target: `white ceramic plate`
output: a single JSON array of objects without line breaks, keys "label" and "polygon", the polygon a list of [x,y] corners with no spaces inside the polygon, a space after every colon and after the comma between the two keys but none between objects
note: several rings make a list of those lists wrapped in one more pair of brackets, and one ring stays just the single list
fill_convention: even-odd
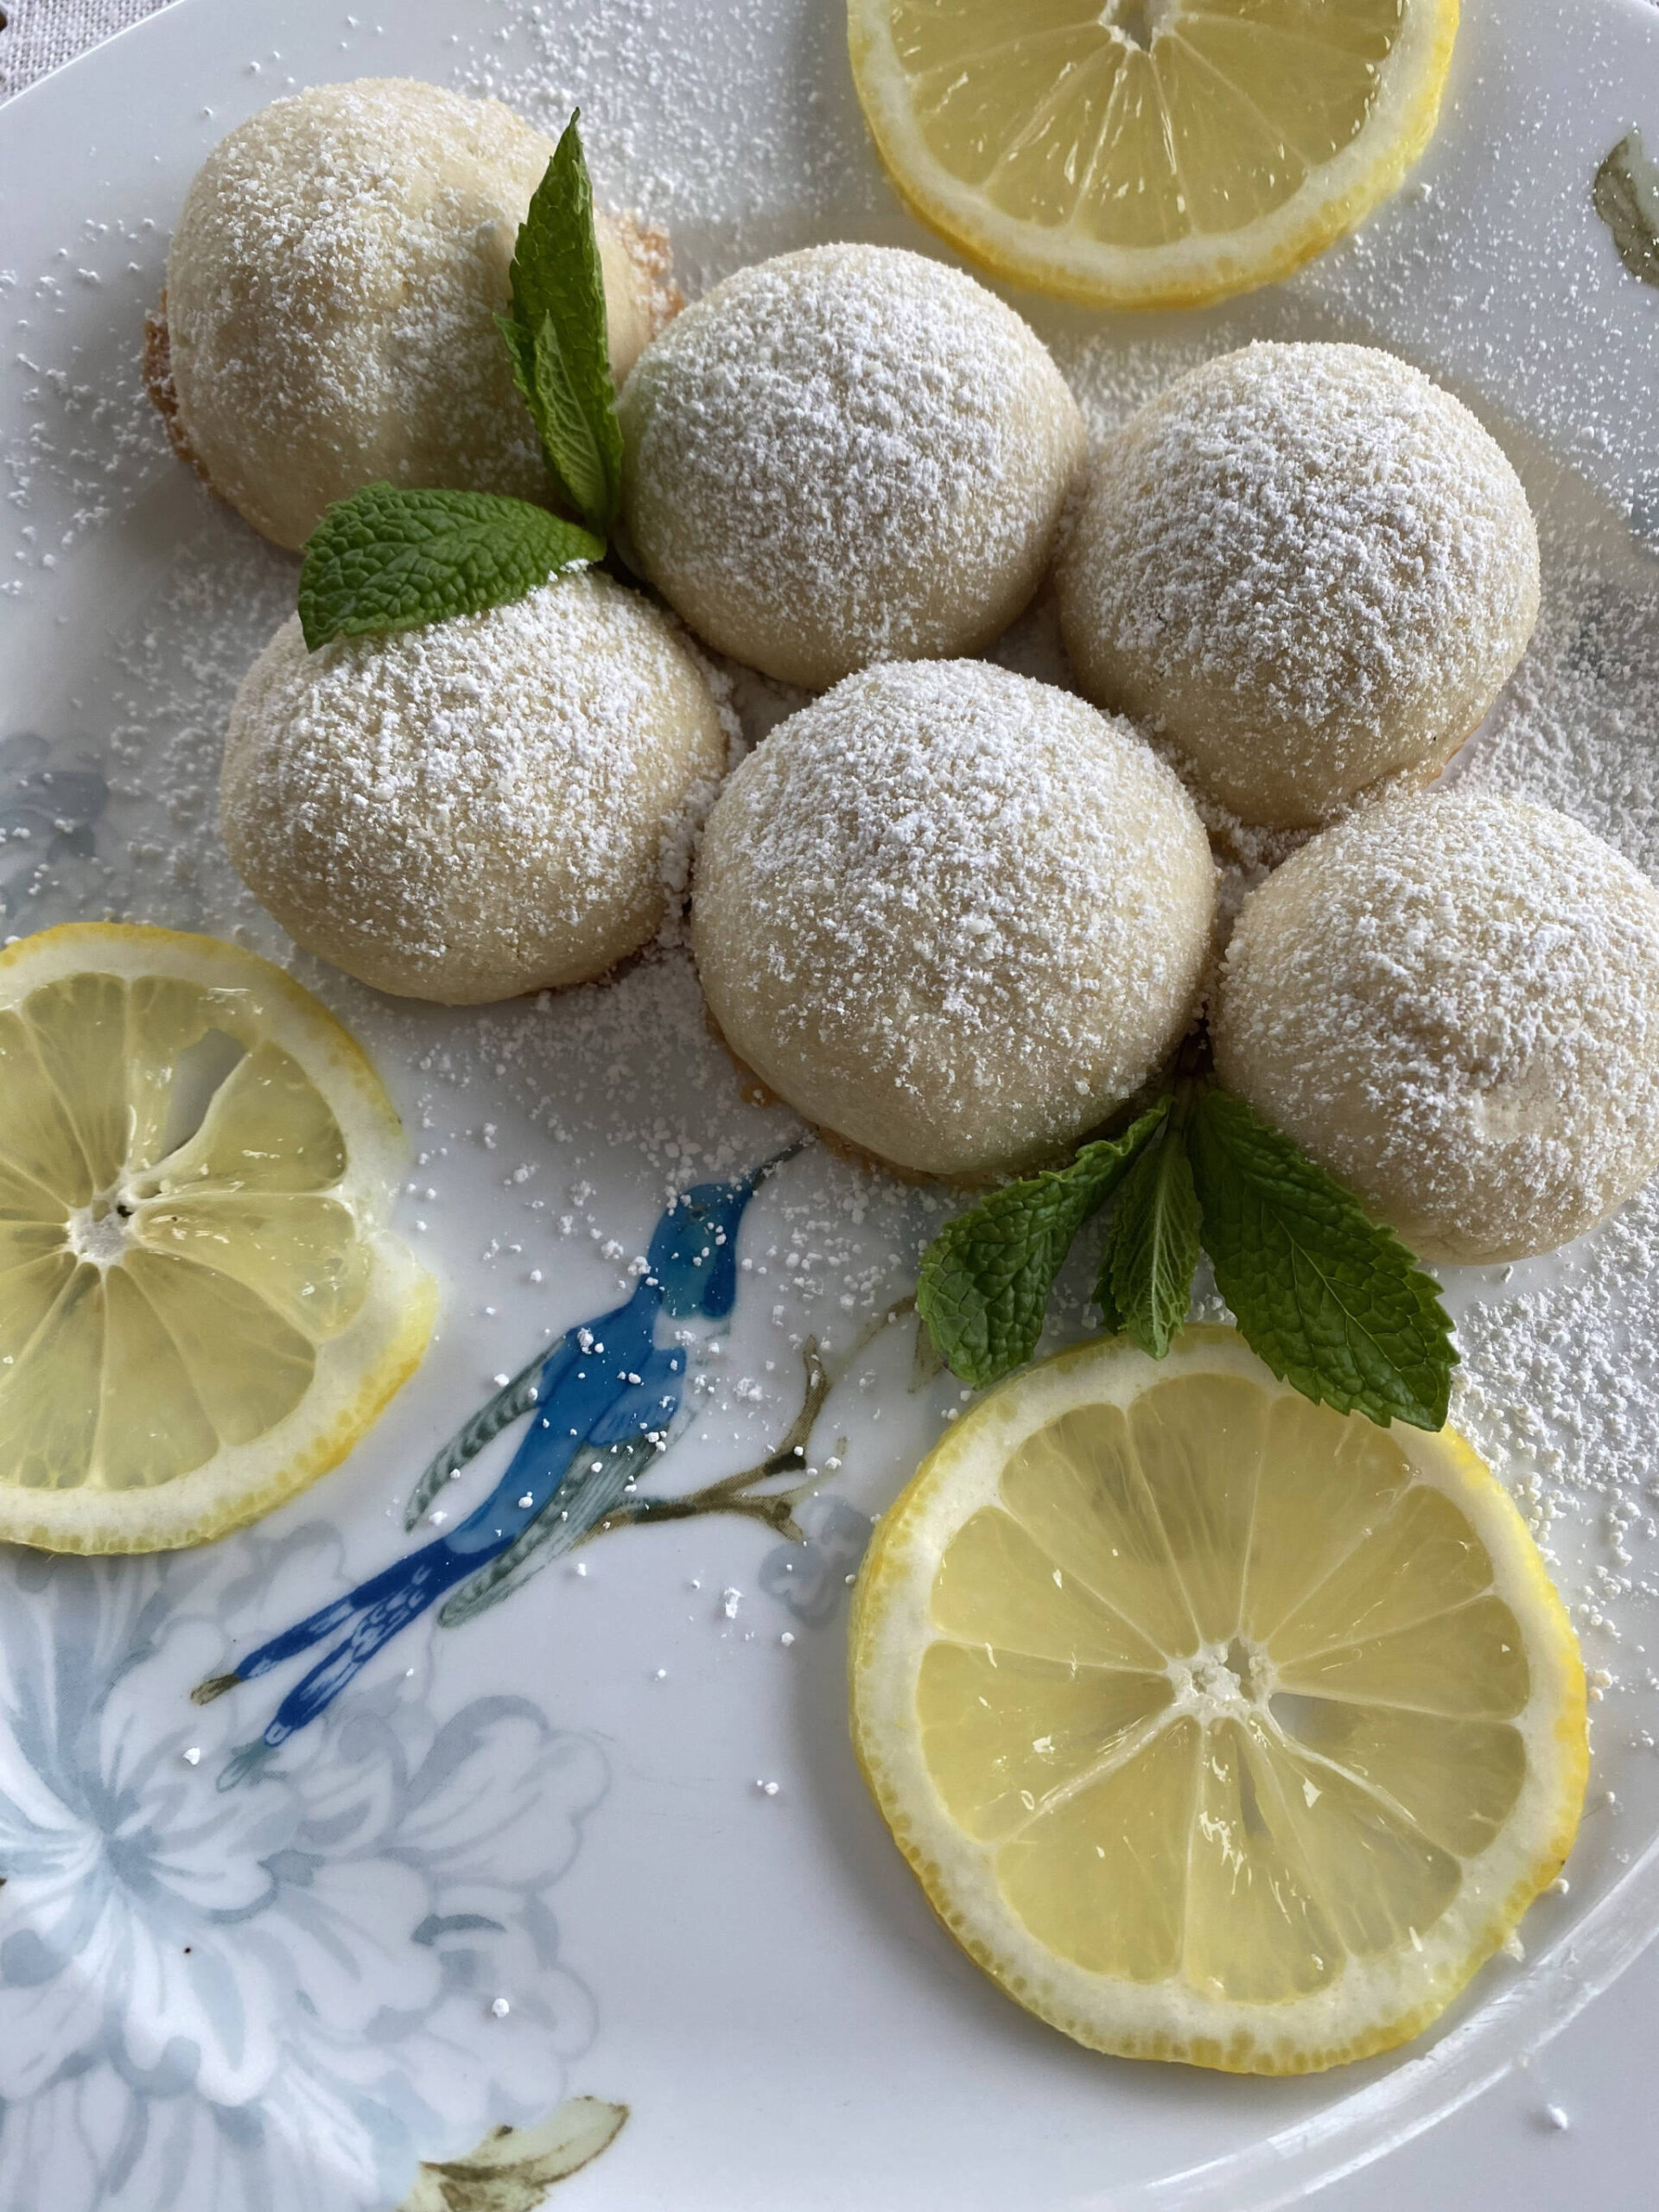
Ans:
[{"label": "white ceramic plate", "polygon": [[[672,1191],[747,1173],[798,1134],[786,1116],[744,1106],[675,953],[604,989],[474,1014],[391,1005],[296,954],[236,885],[212,830],[218,743],[235,681],[291,602],[296,564],[257,541],[172,459],[139,389],[137,346],[183,188],[207,149],[244,114],[292,86],[378,73],[499,91],[556,127],[579,98],[601,194],[671,223],[687,289],[766,251],[849,233],[926,245],[879,178],[852,102],[836,0],[404,0],[378,20],[326,0],[183,0],[1,111],[0,445],[0,931],[106,912],[235,935],[289,962],[376,1052],[417,1146],[402,1224],[444,1276],[442,1325],[423,1369],[348,1465],[261,1527],[196,1555],[105,1564],[0,1557],[0,2200],[3,2212],[324,2212],[448,2202],[417,2161],[463,2161],[493,2128],[504,2203],[734,2212],[1084,2206],[1265,2212],[1433,2122],[1563,2023],[1659,1926],[1659,1767],[1646,1740],[1655,1601],[1643,1482],[1655,1437],[1654,1204],[1548,1266],[1452,1284],[1471,1353],[1464,1415],[1536,1510],[1607,1693],[1570,1893],[1548,1897],[1434,2034],[1395,2057],[1304,2082],[1243,2082],[1090,2057],[1014,2009],[938,1931],[857,1782],[843,1729],[842,1599],[868,1524],[959,1398],[912,1374],[913,1321],[881,1325],[943,1205],[804,1149],[763,1183],[741,1223],[733,1313],[692,1324],[680,1433],[655,1483],[679,1494],[766,1460],[801,1402],[804,1338],[821,1343],[833,1388],[810,1440],[802,1543],[753,1518],[717,1514],[610,1533],[465,1626],[412,1625],[273,1753],[238,1764],[311,1662],[296,1659],[202,1710],[188,1690],[439,1532],[405,1535],[403,1503],[435,1448],[538,1349],[620,1303]],[[1659,122],[1659,17],[1637,0],[1497,0],[1467,11],[1442,130],[1414,183],[1365,230],[1289,285],[1216,314],[1119,322],[1023,301],[1102,423],[1191,359],[1249,334],[1357,335],[1388,342],[1464,391],[1506,438],[1544,515],[1549,595],[1534,655],[1472,753],[1473,772],[1558,798],[1659,872],[1653,780],[1630,730],[1655,698],[1659,419],[1651,389],[1659,296],[1624,271],[1588,199],[1596,163],[1633,120]],[[517,1430],[465,1471],[467,1505],[503,1474]],[[1049,664],[1040,611],[1007,649],[1024,665]],[[753,734],[779,704],[750,684],[739,691]]]}]

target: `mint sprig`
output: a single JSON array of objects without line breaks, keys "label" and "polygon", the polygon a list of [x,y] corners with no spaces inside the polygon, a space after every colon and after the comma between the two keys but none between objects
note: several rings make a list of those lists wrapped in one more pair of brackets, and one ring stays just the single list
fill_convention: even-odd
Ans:
[{"label": "mint sprig", "polygon": [[1437,1287],[1391,1230],[1371,1221],[1351,1194],[1237,1098],[1211,1086],[1198,1096],[1188,1135],[1204,1236],[1220,1288],[1248,1341],[1272,1371],[1312,1400],[1364,1414],[1385,1427],[1392,1418],[1432,1431],[1446,1422],[1455,1351]]},{"label": "mint sprig", "polygon": [[603,276],[594,223],[591,185],[578,130],[579,110],[572,115],[520,226],[510,273],[512,311],[497,319],[510,353],[516,384],[534,421],[556,490],[595,535],[607,539],[615,523],[621,487],[622,441],[610,367]]},{"label": "mint sprig", "polygon": [[1199,1249],[1206,1251],[1243,1336],[1273,1372],[1310,1399],[1388,1426],[1394,1419],[1431,1430],[1444,1425],[1456,1351],[1437,1287],[1390,1230],[1370,1219],[1356,1198],[1245,1104],[1206,1078],[1191,1076],[1117,1141],[1084,1146],[1070,1166],[1006,1185],[949,1224],[925,1253],[916,1301],[943,1358],[964,1382],[983,1388],[1028,1359],[1038,1343],[1052,1287],[1073,1239],[1089,1217],[1116,1197],[1096,1294],[1107,1331],[1129,1336],[1154,1358],[1161,1358],[1186,1317]]},{"label": "mint sprig", "polygon": [[331,506],[305,546],[298,590],[298,610],[307,647],[313,651],[338,637],[407,629],[518,599],[566,569],[602,559],[604,545],[584,530],[531,503],[496,494],[451,490],[404,490],[379,482]]},{"label": "mint sprig", "polygon": [[1118,1197],[1103,1257],[1096,1298],[1109,1331],[1127,1333],[1154,1358],[1162,1358],[1187,1314],[1199,1251],[1199,1210],[1185,1140],[1183,1101],[1156,1141],[1147,1146],[1135,1161]]},{"label": "mint sprig", "polygon": [[1026,1361],[1037,1346],[1056,1275],[1080,1227],[1107,1201],[1168,1113],[1170,1101],[1165,1098],[1116,1138],[1084,1145],[1068,1166],[1006,1185],[948,1224],[925,1254],[917,1294],[917,1306],[945,1363],[965,1382],[982,1388]]}]

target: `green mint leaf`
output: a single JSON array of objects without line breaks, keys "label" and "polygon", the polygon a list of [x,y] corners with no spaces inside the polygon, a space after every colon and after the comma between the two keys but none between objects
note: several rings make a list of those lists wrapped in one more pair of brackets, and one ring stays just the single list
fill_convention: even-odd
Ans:
[{"label": "green mint leaf", "polygon": [[533,416],[537,404],[535,395],[534,343],[532,334],[520,324],[513,315],[497,313],[495,318],[496,325],[507,347],[515,385],[526,407]]},{"label": "green mint leaf", "polygon": [[552,316],[544,316],[533,348],[533,415],[560,489],[592,531],[607,538],[615,519],[616,497],[604,456],[575,389]]},{"label": "green mint leaf", "polygon": [[1172,1123],[1158,1141],[1143,1149],[1130,1168],[1119,1195],[1103,1260],[1096,1300],[1113,1332],[1125,1332],[1155,1360],[1164,1358],[1173,1335],[1185,1321],[1199,1250],[1199,1211],[1183,1131]]},{"label": "green mint leaf", "polygon": [[609,536],[620,497],[622,441],[610,370],[603,276],[593,218],[591,187],[574,113],[520,226],[511,273],[512,315],[500,319],[512,360],[515,380],[535,422],[550,473],[562,495],[598,536]]},{"label": "green mint leaf", "polygon": [[499,495],[453,490],[401,490],[380,482],[330,506],[305,547],[298,591],[298,609],[307,647],[314,651],[337,637],[409,629],[461,613],[480,612],[523,596],[567,568],[602,559],[604,544],[582,529],[531,503]]},{"label": "green mint leaf", "polygon": [[1390,1230],[1370,1221],[1353,1196],[1236,1097],[1208,1087],[1197,1100],[1187,1138],[1201,1216],[1201,1238],[1212,1260],[1217,1281],[1247,1340],[1274,1373],[1310,1398],[1388,1426],[1393,1418],[1433,1431],[1446,1421],[1455,1352],[1436,1285]]},{"label": "green mint leaf", "polygon": [[544,455],[559,498],[577,510],[601,537],[607,537],[614,518],[614,505],[607,485],[605,461],[575,391],[551,315],[543,316],[539,334],[533,334],[511,317],[498,315],[496,321],[508,349],[515,383],[537,425]]},{"label": "green mint leaf", "polygon": [[1084,1145],[1065,1169],[1047,1171],[1003,1186],[948,1224],[924,1254],[917,1294],[917,1307],[945,1363],[962,1379],[977,1388],[990,1384],[1028,1359],[1039,1341],[1053,1281],[1079,1228],[1106,1202],[1170,1109],[1165,1098],[1116,1138]]}]

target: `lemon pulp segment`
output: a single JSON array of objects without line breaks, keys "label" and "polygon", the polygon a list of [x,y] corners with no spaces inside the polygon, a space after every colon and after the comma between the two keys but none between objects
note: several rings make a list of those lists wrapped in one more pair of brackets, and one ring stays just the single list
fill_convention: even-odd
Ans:
[{"label": "lemon pulp segment", "polygon": [[965,251],[1005,276],[1102,305],[1177,305],[1219,296],[1282,275],[1348,228],[1396,185],[1432,132],[1456,28],[1456,0],[849,0],[849,35],[859,92],[882,157],[915,211]]},{"label": "lemon pulp segment", "polygon": [[195,1540],[261,1510],[340,1456],[417,1359],[432,1319],[431,1286],[382,1227],[402,1137],[392,1107],[361,1053],[320,1005],[273,967],[232,946],[160,931],[85,925],[23,940],[0,959],[0,1535],[73,1549],[138,1548]]},{"label": "lemon pulp segment", "polygon": [[1128,1346],[1087,1347],[1005,1385],[940,1447],[881,1528],[861,1581],[853,1645],[855,1737],[879,1802],[948,1926],[1021,2001],[1098,2048],[1250,2070],[1299,2071],[1389,2046],[1438,2012],[1560,1866],[1575,1827],[1586,1776],[1583,1673],[1571,1630],[1520,1516],[1471,1451],[1453,1436],[1386,1432],[1309,1403],[1272,1379],[1230,1332],[1188,1331],[1166,1374]]}]

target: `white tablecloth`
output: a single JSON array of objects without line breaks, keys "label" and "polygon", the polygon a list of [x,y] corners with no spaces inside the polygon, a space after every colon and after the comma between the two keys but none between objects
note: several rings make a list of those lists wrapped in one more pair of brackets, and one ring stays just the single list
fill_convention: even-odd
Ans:
[{"label": "white tablecloth", "polygon": [[0,0],[0,16],[5,18],[4,29],[0,29],[0,101],[22,90],[29,82],[165,4],[165,0]]}]

